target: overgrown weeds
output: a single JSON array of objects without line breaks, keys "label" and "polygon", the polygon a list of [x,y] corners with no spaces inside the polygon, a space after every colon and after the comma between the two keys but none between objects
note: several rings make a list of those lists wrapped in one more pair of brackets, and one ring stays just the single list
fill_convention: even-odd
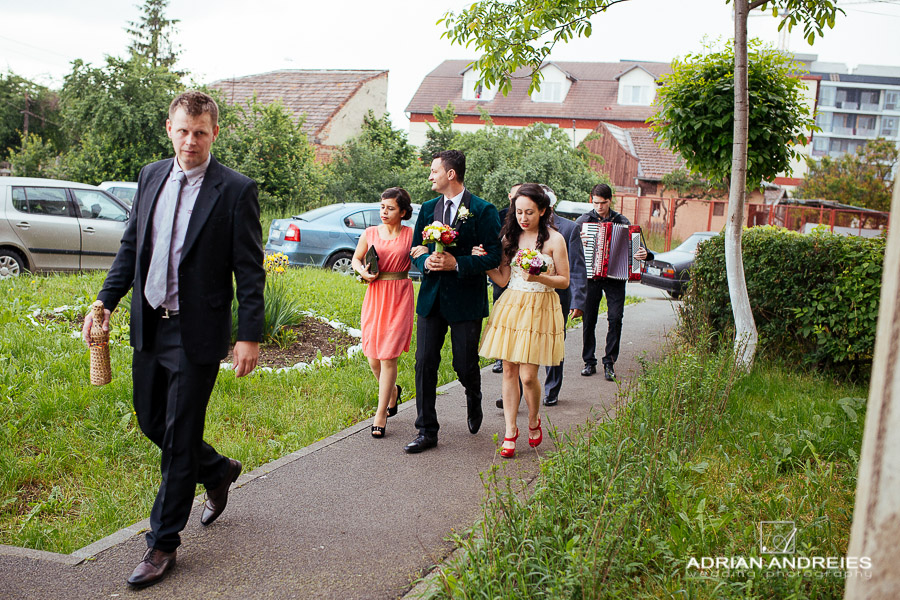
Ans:
[{"label": "overgrown weeds", "polygon": [[452,598],[823,598],[840,596],[844,581],[830,573],[749,569],[741,572],[703,570],[690,566],[692,557],[759,556],[759,521],[792,521],[797,525],[798,553],[805,556],[844,556],[848,539],[864,408],[862,389],[838,384],[818,375],[798,374],[777,365],[758,363],[752,372],[736,382],[730,352],[681,347],[658,364],[646,365],[641,378],[621,395],[614,420],[587,422],[581,429],[558,440],[559,450],[542,464],[541,475],[531,495],[494,471],[485,476],[487,495],[483,521],[471,537],[458,540],[465,551],[461,559],[444,570],[438,596]]}]

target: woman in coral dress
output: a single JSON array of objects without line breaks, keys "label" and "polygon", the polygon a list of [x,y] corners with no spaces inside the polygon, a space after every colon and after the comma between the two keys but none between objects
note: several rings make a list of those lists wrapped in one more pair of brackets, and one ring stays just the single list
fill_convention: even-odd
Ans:
[{"label": "woman in coral dress", "polygon": [[[362,345],[372,371],[379,383],[379,400],[371,431],[372,437],[384,438],[387,418],[396,414],[403,389],[396,384],[398,356],[409,350],[413,325],[414,305],[413,285],[408,275],[411,264],[409,252],[412,239],[412,229],[401,224],[401,220],[411,218],[412,212],[410,196],[403,188],[393,187],[382,193],[380,213],[382,224],[367,228],[360,238],[351,265],[368,284],[361,311]],[[369,246],[374,246],[378,256],[379,273],[373,276],[363,262]]]},{"label": "woman in coral dress", "polygon": [[[503,360],[502,396],[506,430],[500,453],[505,459],[514,457],[518,435],[517,418],[520,399],[519,380],[521,380],[528,412],[529,445],[534,448],[541,443],[543,436],[539,412],[541,393],[538,371],[540,365],[553,366],[559,365],[564,355],[564,324],[558,296],[553,289],[563,289],[569,286],[569,265],[566,242],[562,235],[550,227],[551,216],[550,201],[539,185],[523,184],[511,204],[501,233],[503,240],[503,259],[499,267],[487,273],[498,286],[509,286],[493,307],[479,350],[484,357]],[[529,272],[516,264],[523,251],[530,251],[527,255],[540,257]],[[540,263],[547,267],[541,271]]]}]

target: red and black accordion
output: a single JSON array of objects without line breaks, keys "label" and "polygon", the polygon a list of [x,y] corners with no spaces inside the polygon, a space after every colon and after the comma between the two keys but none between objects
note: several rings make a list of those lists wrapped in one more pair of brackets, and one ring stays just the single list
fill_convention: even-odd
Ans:
[{"label": "red and black accordion", "polygon": [[634,255],[642,245],[641,226],[606,223],[583,223],[580,234],[583,245],[588,279],[603,277],[622,280],[641,280],[641,261],[634,258]]}]

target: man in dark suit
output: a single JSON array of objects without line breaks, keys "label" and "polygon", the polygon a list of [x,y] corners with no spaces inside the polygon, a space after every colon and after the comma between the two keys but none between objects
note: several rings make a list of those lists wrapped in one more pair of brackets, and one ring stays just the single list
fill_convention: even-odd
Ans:
[{"label": "man in dark suit", "polygon": [[[148,549],[127,583],[140,588],[159,582],[174,565],[181,532],[188,519],[197,482],[204,484],[208,495],[200,523],[210,525],[225,509],[229,487],[241,473],[242,463],[221,455],[202,439],[206,409],[219,369],[219,363],[228,353],[231,331],[232,276],[237,283],[238,335],[233,351],[235,376],[245,376],[256,367],[264,316],[263,290],[265,278],[256,182],[224,166],[212,157],[209,150],[218,133],[218,110],[213,98],[199,92],[186,92],[171,102],[166,128],[176,157],[147,165],[140,172],[133,209],[119,250],[98,297],[106,307],[103,329],[108,329],[109,315],[131,288],[130,336],[134,351],[132,367],[134,407],[142,432],[161,449],[161,483],[150,516],[150,530],[146,535]],[[93,323],[89,313],[84,322],[85,340]]]},{"label": "man in dark suit", "polygon": [[[493,205],[470,193],[464,186],[465,158],[462,152],[451,150],[435,154],[431,167],[432,190],[442,195],[423,204],[413,234],[413,248],[421,244],[423,228],[435,221],[449,225],[459,232],[455,245],[442,252],[434,252],[434,244],[429,245],[430,252],[413,252],[413,261],[423,274],[417,305],[416,395],[418,436],[404,448],[407,453],[417,453],[437,446],[439,426],[435,406],[440,354],[448,327],[450,331],[454,369],[466,392],[468,429],[471,433],[476,434],[482,424],[481,383],[477,351],[483,318],[488,315],[487,280],[483,273],[500,265],[499,215]],[[471,251],[475,245],[483,245],[485,256],[472,256]]]},{"label": "man in dark suit", "polygon": [[[607,308],[608,330],[606,338],[605,353],[602,359],[605,379],[609,381],[615,381],[614,365],[619,353],[626,292],[626,281],[603,277],[588,279],[583,324],[583,353],[584,367],[580,374],[584,376],[590,376],[597,372],[596,345],[596,328],[601,300],[605,292],[607,299]],[[579,217],[576,222],[579,232],[583,223],[603,223],[607,222],[619,225],[630,225],[630,221],[623,215],[611,209],[612,191],[608,184],[601,183],[594,186],[591,192],[591,201],[593,209]],[[653,253],[642,247],[634,254],[638,260],[653,260]]]},{"label": "man in dark suit", "polygon": [[[573,221],[560,216],[554,211],[552,215],[552,224],[563,236],[566,241],[570,267],[570,284],[568,288],[555,290],[559,296],[565,326],[570,316],[574,318],[582,316],[584,310],[586,298],[586,271],[584,255],[580,234],[580,230]],[[558,366],[546,367],[546,376],[543,402],[544,406],[553,406],[557,404],[563,378],[563,361]],[[540,184],[551,200],[551,207],[555,206],[557,198],[552,189],[545,185]]]}]

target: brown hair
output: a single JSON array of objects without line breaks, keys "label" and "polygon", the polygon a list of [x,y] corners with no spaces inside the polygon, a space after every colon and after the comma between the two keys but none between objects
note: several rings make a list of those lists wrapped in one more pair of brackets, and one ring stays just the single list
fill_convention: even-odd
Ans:
[{"label": "brown hair", "polygon": [[213,126],[218,125],[218,107],[214,99],[210,96],[202,92],[196,91],[189,91],[181,94],[172,101],[169,108],[169,119],[173,118],[176,112],[179,107],[183,108],[188,115],[194,117],[198,117],[205,113],[210,115]]},{"label": "brown hair", "polygon": [[511,260],[516,254],[518,250],[519,239],[522,231],[516,216],[516,208],[517,200],[523,196],[528,198],[534,202],[539,210],[549,209],[539,218],[538,227],[538,234],[536,242],[536,250],[542,250],[544,242],[550,237],[550,221],[552,213],[550,209],[550,200],[539,184],[525,183],[519,189],[516,196],[512,201],[506,216],[506,221],[502,228],[501,233],[504,254]]},{"label": "brown hair", "polygon": [[392,187],[385,190],[381,195],[381,200],[390,199],[394,199],[396,202],[398,207],[402,212],[402,220],[408,219],[412,216],[411,199],[407,191],[400,187]]}]

